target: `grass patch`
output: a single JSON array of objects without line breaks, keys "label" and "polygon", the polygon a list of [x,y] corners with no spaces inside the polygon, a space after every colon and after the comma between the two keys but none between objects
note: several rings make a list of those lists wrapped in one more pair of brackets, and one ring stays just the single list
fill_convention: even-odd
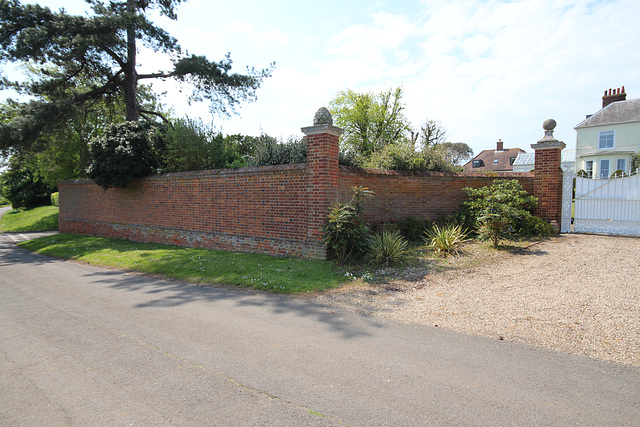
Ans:
[{"label": "grass patch", "polygon": [[167,245],[134,242],[107,238],[64,234],[60,234],[23,242],[18,245],[33,252],[59,258],[76,260],[96,265],[132,270],[161,275],[169,278],[205,284],[223,284],[287,294],[311,293],[336,287],[347,281],[342,273],[330,262],[275,257],[266,255],[179,247]]},{"label": "grass patch", "polygon": [[17,209],[6,212],[0,220],[0,231],[5,232],[26,232],[41,231],[58,230],[58,226],[59,208],[55,206],[45,206],[29,209]]}]

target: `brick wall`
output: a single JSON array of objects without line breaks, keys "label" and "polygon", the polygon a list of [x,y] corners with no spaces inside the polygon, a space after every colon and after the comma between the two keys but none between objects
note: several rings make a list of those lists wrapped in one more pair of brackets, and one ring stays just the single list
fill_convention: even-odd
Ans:
[{"label": "brick wall", "polygon": [[[348,201],[352,194],[351,186],[365,186],[376,194],[365,203],[365,217],[371,224],[396,223],[411,215],[420,219],[435,219],[443,215],[455,213],[466,198],[462,188],[488,186],[496,177],[477,172],[465,173],[417,173],[350,168],[338,166],[338,144],[341,131],[327,123],[301,129],[307,136],[307,164],[178,173],[153,176],[132,182],[124,189],[102,189],[89,180],[64,181],[59,184],[60,232],[105,236],[140,241],[321,259],[326,256],[326,248],[321,242],[322,228],[329,208],[337,201]],[[561,175],[557,145],[540,142],[531,148],[536,149],[536,175],[529,173],[503,173],[498,176],[505,179],[518,179],[528,193],[541,196],[541,212],[544,218],[553,221],[561,206]]]},{"label": "brick wall", "polygon": [[60,185],[60,232],[106,236],[110,237],[191,246],[297,256],[305,258],[323,258],[325,247],[309,231],[307,194],[309,186],[309,173],[305,165],[293,165],[167,174],[150,177],[132,182],[126,189],[110,189],[106,191],[89,180],[63,181]]},{"label": "brick wall", "polygon": [[[364,213],[366,220],[373,225],[379,225],[383,223],[397,223],[412,215],[419,219],[428,219],[433,220],[439,217],[457,212],[462,202],[467,199],[466,194],[462,189],[466,187],[477,188],[490,185],[496,177],[477,172],[461,173],[428,172],[418,173],[396,171],[352,168],[340,166],[339,199],[343,202],[350,200],[352,193],[352,186],[363,186],[374,192],[374,197],[367,200]],[[526,191],[533,195],[533,173],[501,173],[498,178],[505,179],[518,179]]]}]

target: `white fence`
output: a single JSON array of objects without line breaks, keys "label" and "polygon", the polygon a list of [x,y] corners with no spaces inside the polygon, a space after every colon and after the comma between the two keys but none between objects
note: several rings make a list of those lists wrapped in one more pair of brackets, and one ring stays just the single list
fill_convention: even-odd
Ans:
[{"label": "white fence", "polygon": [[[640,235],[640,174],[635,176],[607,180],[576,177],[575,190],[575,213],[573,217],[573,232],[582,232],[633,235]],[[563,210],[561,232],[571,232],[571,193],[574,175],[565,170],[563,188]]]}]

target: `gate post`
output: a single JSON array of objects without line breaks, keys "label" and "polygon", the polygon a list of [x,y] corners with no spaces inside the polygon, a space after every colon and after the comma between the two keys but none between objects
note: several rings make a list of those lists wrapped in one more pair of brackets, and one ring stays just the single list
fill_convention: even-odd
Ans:
[{"label": "gate post", "polygon": [[571,233],[572,231],[571,225],[572,215],[573,189],[574,187],[573,182],[576,175],[570,168],[563,169],[563,178],[562,201],[562,216],[560,232],[563,233]]},{"label": "gate post", "polygon": [[561,151],[566,147],[565,143],[556,139],[553,135],[553,131],[556,126],[556,120],[550,119],[543,122],[543,128],[545,132],[544,138],[531,146],[535,153],[534,182],[534,195],[538,200],[538,205],[535,214],[551,224],[556,230],[560,230],[562,214],[562,205],[563,173],[561,169]]},{"label": "gate post", "polygon": [[307,166],[309,173],[309,177],[307,193],[307,239],[315,244],[317,251],[315,258],[326,259],[326,247],[322,242],[322,228],[325,223],[328,211],[332,204],[336,202],[338,197],[339,151],[339,138],[343,130],[333,126],[333,121],[330,112],[323,107],[316,112],[312,126],[300,129],[307,137]]}]

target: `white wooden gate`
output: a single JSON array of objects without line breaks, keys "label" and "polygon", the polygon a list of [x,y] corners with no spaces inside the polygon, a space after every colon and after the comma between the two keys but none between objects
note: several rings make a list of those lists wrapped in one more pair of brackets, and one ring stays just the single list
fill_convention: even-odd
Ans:
[{"label": "white wooden gate", "polygon": [[[576,177],[575,192],[575,213],[573,217],[573,232],[582,232],[631,235],[640,235],[640,175],[615,179],[592,179]],[[563,188],[563,208],[561,232],[571,232],[571,197],[574,174],[568,171],[564,171]]]}]

